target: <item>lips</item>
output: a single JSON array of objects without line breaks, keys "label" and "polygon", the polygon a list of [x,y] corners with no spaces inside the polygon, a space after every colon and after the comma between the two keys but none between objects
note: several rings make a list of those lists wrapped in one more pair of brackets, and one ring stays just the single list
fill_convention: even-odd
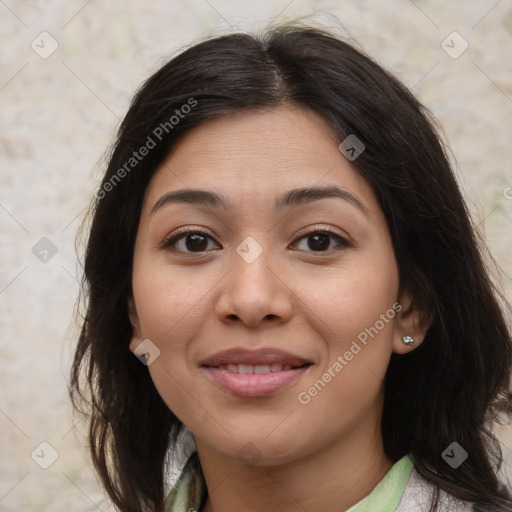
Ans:
[{"label": "lips", "polygon": [[226,367],[230,365],[254,366],[252,367],[278,365],[294,367],[296,368],[310,363],[310,361],[282,350],[270,348],[252,351],[247,349],[239,348],[235,348],[220,352],[200,362],[201,366],[214,367]]},{"label": "lips", "polygon": [[230,349],[216,354],[201,361],[201,366],[220,388],[237,397],[254,397],[271,395],[291,385],[311,366],[312,362],[301,357],[278,349],[261,349],[254,351],[243,349]]}]

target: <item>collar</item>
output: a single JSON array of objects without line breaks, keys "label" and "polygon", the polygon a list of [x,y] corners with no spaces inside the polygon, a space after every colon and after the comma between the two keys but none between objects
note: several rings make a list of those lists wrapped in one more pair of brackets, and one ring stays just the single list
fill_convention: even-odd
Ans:
[{"label": "collar", "polygon": [[404,493],[413,468],[413,463],[411,458],[407,454],[395,463],[385,476],[367,496],[347,510],[347,512],[368,512],[395,511],[399,504]]}]

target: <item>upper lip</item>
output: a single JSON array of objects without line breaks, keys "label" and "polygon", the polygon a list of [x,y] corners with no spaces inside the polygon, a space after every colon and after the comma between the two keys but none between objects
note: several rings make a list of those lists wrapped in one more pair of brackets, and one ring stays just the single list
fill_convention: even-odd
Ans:
[{"label": "upper lip", "polygon": [[243,348],[234,348],[222,351],[204,359],[200,363],[201,366],[214,367],[224,366],[230,364],[264,365],[279,364],[300,367],[311,362],[301,357],[279,349],[269,348],[264,348],[256,350],[251,350]]}]

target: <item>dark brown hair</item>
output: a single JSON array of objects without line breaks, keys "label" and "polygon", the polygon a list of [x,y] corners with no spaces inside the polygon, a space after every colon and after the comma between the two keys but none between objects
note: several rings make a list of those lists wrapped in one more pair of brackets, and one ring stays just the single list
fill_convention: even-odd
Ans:
[{"label": "dark brown hair", "polygon": [[[352,164],[374,189],[389,225],[399,270],[401,290],[409,291],[433,322],[422,345],[407,355],[392,355],[386,378],[382,433],[386,454],[394,461],[410,453],[421,476],[458,498],[473,502],[478,509],[510,510],[512,503],[495,477],[501,463],[500,447],[490,432],[497,400],[510,408],[509,385],[512,341],[495,290],[484,266],[479,243],[441,141],[427,111],[401,83],[355,47],[322,29],[291,24],[272,29],[259,36],[231,34],[204,41],[179,54],[154,73],[137,92],[119,130],[98,195],[95,199],[85,259],[83,289],[86,306],[72,371],[71,394],[75,408],[90,415],[89,443],[95,468],[115,505],[123,512],[139,512],[142,506],[159,511],[164,498],[164,473],[166,453],[173,448],[183,425],[161,400],[146,368],[128,350],[132,332],[127,307],[131,291],[132,258],[144,192],[157,167],[166,158],[179,137],[206,120],[248,109],[271,108],[287,102],[320,113],[341,140],[354,133],[367,148]],[[442,459],[442,452],[455,440],[469,453],[467,460],[455,470]],[[145,157],[127,166],[134,153],[147,142],[150,136],[156,144]],[[180,111],[179,122],[169,120]]]}]

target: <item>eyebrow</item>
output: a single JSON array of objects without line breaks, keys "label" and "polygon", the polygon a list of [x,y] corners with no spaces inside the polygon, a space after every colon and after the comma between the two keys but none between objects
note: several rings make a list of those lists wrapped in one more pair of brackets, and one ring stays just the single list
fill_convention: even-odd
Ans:
[{"label": "eyebrow", "polygon": [[[306,187],[289,190],[281,195],[275,202],[275,209],[280,210],[284,208],[296,208],[319,200],[333,198],[341,199],[351,204],[357,208],[368,217],[369,213],[368,210],[358,198],[349,192],[342,189],[336,186],[327,186],[325,187]],[[176,203],[187,203],[208,206],[214,208],[227,210],[231,208],[231,203],[227,197],[212,191],[197,189],[182,189],[174,191],[168,192],[158,199],[151,211],[151,215],[167,204]]]}]

